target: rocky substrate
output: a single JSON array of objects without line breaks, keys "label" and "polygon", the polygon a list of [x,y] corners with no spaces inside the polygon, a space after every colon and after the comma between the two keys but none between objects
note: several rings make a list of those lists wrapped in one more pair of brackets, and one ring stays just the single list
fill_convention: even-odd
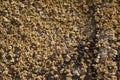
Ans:
[{"label": "rocky substrate", "polygon": [[120,0],[0,0],[0,80],[120,80]]}]

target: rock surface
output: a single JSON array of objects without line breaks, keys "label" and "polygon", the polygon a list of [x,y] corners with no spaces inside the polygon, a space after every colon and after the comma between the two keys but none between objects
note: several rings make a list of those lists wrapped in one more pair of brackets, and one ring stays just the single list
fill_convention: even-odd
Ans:
[{"label": "rock surface", "polygon": [[0,0],[0,80],[120,80],[120,0]]}]

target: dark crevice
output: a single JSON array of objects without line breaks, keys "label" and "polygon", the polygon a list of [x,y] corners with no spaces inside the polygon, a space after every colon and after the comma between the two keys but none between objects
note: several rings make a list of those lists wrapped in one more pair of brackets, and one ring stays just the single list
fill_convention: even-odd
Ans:
[{"label": "dark crevice", "polygon": [[[96,45],[98,42],[96,35],[98,30],[96,27],[97,21],[95,19],[94,15],[96,11],[95,12],[95,7],[97,7],[93,4],[92,6],[89,6],[89,11],[88,11],[90,14],[89,18],[91,19],[91,24],[93,28],[94,31],[93,32],[91,36],[89,37],[92,37],[92,40],[89,46],[89,50],[88,51],[89,53],[88,53],[89,57],[91,59],[92,63],[87,64],[90,66],[87,68],[87,74],[86,72],[85,80],[89,80],[89,79],[97,77],[97,73],[95,69],[95,68],[91,65],[96,64],[95,59],[96,56],[97,58],[97,54],[94,53],[95,48],[96,49],[98,50],[98,48],[96,46]],[[91,53],[93,54],[89,54],[90,53]],[[81,50],[82,50],[82,49],[81,48]],[[79,50],[79,52],[80,52],[80,51]]]},{"label": "dark crevice", "polygon": [[116,55],[115,60],[117,64],[117,69],[118,69],[116,73],[117,79],[119,80],[120,72],[120,47],[118,47],[117,52],[118,50],[118,55]]}]

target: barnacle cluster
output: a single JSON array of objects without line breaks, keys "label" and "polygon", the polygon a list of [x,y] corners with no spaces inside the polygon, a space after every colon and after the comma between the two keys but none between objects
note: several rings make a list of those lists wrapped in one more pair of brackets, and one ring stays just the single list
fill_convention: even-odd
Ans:
[{"label": "barnacle cluster", "polygon": [[0,80],[119,80],[120,78],[120,0],[0,0]]}]

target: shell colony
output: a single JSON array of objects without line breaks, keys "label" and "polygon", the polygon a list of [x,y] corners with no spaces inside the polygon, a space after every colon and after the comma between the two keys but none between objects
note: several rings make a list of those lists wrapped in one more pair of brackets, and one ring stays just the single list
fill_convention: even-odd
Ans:
[{"label": "shell colony", "polygon": [[120,80],[120,0],[0,0],[0,80]]}]

